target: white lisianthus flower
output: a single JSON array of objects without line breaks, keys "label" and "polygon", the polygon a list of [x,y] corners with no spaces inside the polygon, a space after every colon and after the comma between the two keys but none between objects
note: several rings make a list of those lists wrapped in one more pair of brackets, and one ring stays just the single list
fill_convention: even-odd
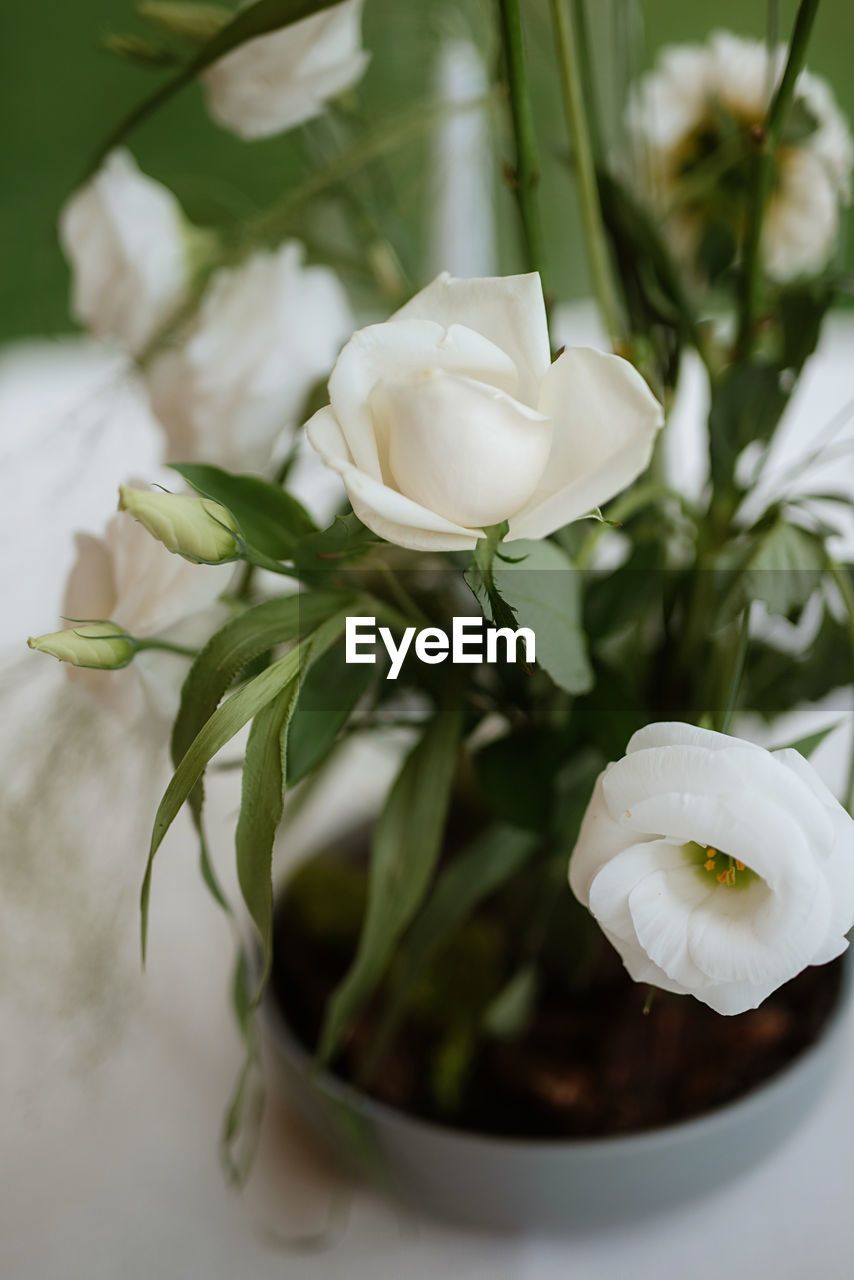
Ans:
[{"label": "white lisianthus flower", "polygon": [[279,30],[251,39],[222,57],[202,74],[209,112],[217,122],[247,141],[276,135],[321,114],[327,101],[353,86],[362,76],[371,56],[361,46],[361,19],[364,0],[346,0]]},{"label": "white lisianthus flower", "polygon": [[854,823],[801,754],[791,749],[771,752],[740,739],[678,722],[649,725],[631,737],[625,758],[608,766],[596,783],[570,862],[569,880],[576,897],[587,906],[621,956],[632,979],[678,993],[690,993],[721,1014],[736,1014],[759,1005],[772,991],[810,965],[826,963],[847,949],[846,933],[854,922]]},{"label": "white lisianthus flower", "polygon": [[387,321],[358,331],[343,349],[329,381],[330,405],[316,413],[307,426],[308,438],[323,460],[341,475],[356,515],[375,533],[400,546],[424,550],[473,549],[484,528],[509,520],[509,538],[540,538],[587,513],[625,488],[647,467],[663,412],[642,378],[625,359],[586,348],[567,349],[552,365],[540,277],[536,273],[514,277],[461,280],[442,274]]},{"label": "white lisianthus flower", "polygon": [[[215,603],[231,581],[233,566],[199,567],[169,552],[142,525],[118,513],[108,521],[103,537],[81,532],[76,535],[76,558],[68,578],[61,612],[67,618],[106,618],[139,641],[153,636],[190,647],[204,644],[219,619],[222,608]],[[139,652],[126,670],[111,672],[64,666],[65,674],[130,721],[140,723],[154,710],[162,732],[177,709],[180,687],[187,670],[187,658],[154,651]]]},{"label": "white lisianthus flower", "polygon": [[190,275],[191,230],[175,197],[166,187],[141,173],[130,153],[123,149],[112,152],[94,177],[70,197],[59,218],[60,239],[72,271],[72,312],[97,338],[118,341],[127,351],[137,355],[186,298]]},{"label": "white lisianthus flower", "polygon": [[[662,50],[655,68],[640,80],[629,101],[628,123],[636,154],[638,176],[655,211],[665,218],[668,237],[677,255],[703,274],[709,269],[708,257],[719,254],[722,233],[735,243],[741,239],[751,194],[752,161],[756,151],[755,133],[764,123],[770,95],[785,66],[785,48],[770,57],[766,44],[718,31],[703,45],[672,46]],[[780,282],[818,273],[830,259],[838,239],[841,207],[850,203],[854,148],[849,128],[826,81],[804,70],[796,82],[793,104],[775,158],[775,171],[763,225],[761,249],[767,275]]]},{"label": "white lisianthus flower", "polygon": [[167,456],[169,461],[203,461],[232,470],[265,471],[269,466],[274,444],[283,431],[295,428],[313,385],[328,372],[354,324],[346,294],[334,273],[326,267],[303,265],[303,246],[290,240],[273,252],[259,252],[238,268],[221,270],[212,279],[195,320],[180,342],[154,359],[148,377],[152,406],[168,437]]}]

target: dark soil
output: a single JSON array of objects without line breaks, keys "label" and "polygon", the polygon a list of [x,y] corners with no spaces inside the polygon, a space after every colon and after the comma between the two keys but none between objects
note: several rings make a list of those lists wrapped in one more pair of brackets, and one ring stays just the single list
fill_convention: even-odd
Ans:
[{"label": "dark soil", "polygon": [[[842,962],[807,970],[767,999],[759,1009],[723,1018],[693,998],[655,991],[648,1013],[644,1013],[649,990],[630,981],[616,953],[603,939],[585,989],[573,992],[563,983],[545,983],[534,1018],[522,1038],[511,1041],[484,1040],[475,1058],[457,1111],[440,1114],[429,1090],[424,1065],[431,1048],[421,1031],[410,1027],[399,1036],[366,1092],[397,1109],[459,1128],[497,1135],[554,1138],[617,1135],[658,1127],[694,1117],[738,1098],[781,1071],[817,1038],[836,1005],[840,991]],[[325,999],[349,966],[350,950],[312,935],[284,898],[277,911],[272,987],[291,1029],[310,1050],[316,1044]],[[376,1011],[368,1010],[353,1030],[332,1069],[344,1079],[353,1079],[376,1026]]]}]

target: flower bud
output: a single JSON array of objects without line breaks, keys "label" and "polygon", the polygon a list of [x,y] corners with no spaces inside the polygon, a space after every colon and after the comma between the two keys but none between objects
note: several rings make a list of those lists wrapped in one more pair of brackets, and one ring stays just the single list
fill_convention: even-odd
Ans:
[{"label": "flower bud", "polygon": [[108,670],[115,670],[126,666],[133,658],[137,647],[136,642],[117,623],[110,621],[93,621],[80,623],[60,631],[28,639],[28,647],[51,655],[60,661],[69,663],[74,666]]},{"label": "flower bud", "polygon": [[120,485],[119,510],[128,512],[169,550],[195,563],[219,564],[240,558],[240,548],[237,538],[239,528],[233,516],[223,505],[205,497],[140,490]]}]

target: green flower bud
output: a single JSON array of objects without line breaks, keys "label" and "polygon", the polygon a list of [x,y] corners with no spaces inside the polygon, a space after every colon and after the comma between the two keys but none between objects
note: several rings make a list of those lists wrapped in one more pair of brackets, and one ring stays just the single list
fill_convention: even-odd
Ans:
[{"label": "green flower bud", "polygon": [[239,527],[227,508],[208,498],[142,490],[120,486],[119,510],[128,512],[169,550],[194,563],[218,564],[237,559],[240,555]]},{"label": "green flower bud", "polygon": [[126,666],[134,657],[137,645],[121,626],[111,621],[82,622],[64,630],[28,639],[28,647],[51,655],[60,661],[67,662],[75,666],[107,670],[114,670]]}]

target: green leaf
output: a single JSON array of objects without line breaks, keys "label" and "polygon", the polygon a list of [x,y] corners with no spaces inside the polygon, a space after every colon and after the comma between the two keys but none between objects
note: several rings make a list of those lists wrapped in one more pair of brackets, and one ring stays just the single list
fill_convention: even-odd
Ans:
[{"label": "green leaf", "polygon": [[298,675],[301,649],[297,646],[236,692],[211,715],[182,757],[168,786],[157,811],[141,893],[141,937],[143,964],[146,954],[148,911],[153,861],[166,833],[210,761],[234,735]]},{"label": "green leaf", "polygon": [[413,990],[434,959],[478,906],[510,879],[527,862],[539,843],[533,834],[500,825],[491,827],[460,853],[442,874],[401,948],[400,961],[381,1025],[362,1074],[363,1081],[370,1078],[385,1053]]},{"label": "green leaf", "polygon": [[808,759],[817,748],[831,733],[840,728],[844,721],[838,721],[812,733],[771,749],[774,750],[781,750],[792,749]]},{"label": "green leaf", "polygon": [[274,560],[290,559],[299,541],[317,528],[300,503],[281,487],[254,475],[233,474],[213,466],[191,463],[170,464],[198,493],[224,505],[236,519],[247,544]]},{"label": "green leaf", "polygon": [[348,601],[341,594],[304,592],[263,602],[231,620],[215,633],[194,660],[183,685],[180,706],[172,732],[171,750],[173,765],[178,765],[195,737],[212,714],[239,672],[260,655],[279,645],[310,633]]},{"label": "green leaf", "polygon": [[[243,1185],[251,1168],[259,1134],[264,1095],[263,1082],[260,1071],[257,1038],[252,1012],[249,981],[249,967],[242,947],[238,952],[231,989],[232,1007],[244,1047],[244,1059],[225,1112],[220,1139],[220,1160],[231,1184]],[[243,1151],[238,1151],[237,1146],[242,1138]]]},{"label": "green leaf", "polygon": [[288,729],[301,684],[308,669],[343,633],[347,613],[340,612],[324,622],[304,646],[304,656],[293,679],[255,715],[248,741],[243,772],[241,805],[236,834],[236,856],[238,880],[245,904],[256,927],[263,947],[263,966],[256,997],[257,1001],[267,981],[272,957],[272,921],[273,911],[272,860],[273,848],[284,805]]},{"label": "green leaf", "polygon": [[366,915],[354,963],[329,1001],[317,1051],[318,1062],[325,1065],[333,1056],[341,1037],[376,986],[401,935],[417,912],[430,883],[441,848],[462,724],[462,712],[456,690],[449,688],[447,699],[405,761],[390,792],[374,832]]},{"label": "green leaf", "polygon": [[484,1014],[483,1025],[485,1032],[498,1039],[518,1038],[529,1024],[535,1005],[539,989],[537,968],[531,963],[522,965],[490,1004]]},{"label": "green leaf", "polygon": [[379,544],[379,539],[359,521],[352,512],[344,516],[338,516],[329,527],[319,532],[312,533],[301,539],[294,552],[293,559],[303,581],[310,583],[319,579],[328,578],[330,571],[364,554],[372,547]]},{"label": "green leaf", "polygon": [[819,585],[821,573],[827,562],[826,551],[820,538],[781,518],[759,537],[746,562],[740,580],[740,592],[746,604],[754,599],[762,600],[772,614],[786,616],[804,606]]},{"label": "green leaf", "polygon": [[782,329],[783,343],[781,361],[783,367],[799,372],[816,348],[826,314],[832,303],[834,294],[833,287],[824,280],[807,284],[793,285],[781,291],[779,298],[779,311]]},{"label": "green leaf", "polygon": [[496,587],[518,620],[517,624],[531,628],[535,633],[537,661],[559,687],[573,694],[587,693],[593,685],[593,674],[588,658],[586,640],[581,624],[581,576],[566,555],[555,544],[546,541],[520,540],[512,544],[514,553],[525,557],[519,564],[497,564],[493,570]]},{"label": "green leaf", "polygon": [[789,391],[782,385],[780,367],[767,361],[750,364],[734,364],[728,367],[713,385],[712,398],[709,416],[709,438],[713,482],[718,491],[731,485],[736,460],[746,446],[754,441],[767,442],[773,434],[789,399]]},{"label": "green leaf", "polygon": [[334,7],[341,0],[256,0],[251,4],[239,9],[228,23],[213,35],[186,64],[155,91],[143,99],[119,124],[104,141],[93,162],[92,169],[96,169],[104,158],[134,130],[208,67],[229,52],[250,40],[293,24],[315,13]]},{"label": "green leaf", "polygon": [[349,664],[344,661],[344,653],[339,645],[322,656],[305,678],[291,721],[288,738],[288,785],[293,785],[311,771],[324,759],[353,710],[375,678],[376,668],[367,664]]}]

